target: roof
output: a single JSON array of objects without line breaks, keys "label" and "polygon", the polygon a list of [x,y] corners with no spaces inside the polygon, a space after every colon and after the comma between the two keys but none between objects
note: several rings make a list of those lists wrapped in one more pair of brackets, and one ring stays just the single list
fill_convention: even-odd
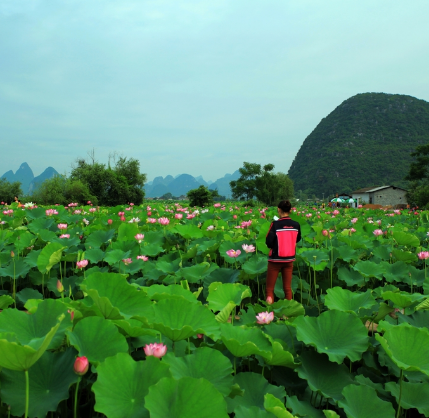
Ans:
[{"label": "roof", "polygon": [[401,190],[406,191],[405,189],[393,186],[394,185],[389,185],[385,186],[375,187],[363,188],[352,192],[352,194],[365,193],[370,193],[374,192],[388,188],[398,189]]}]

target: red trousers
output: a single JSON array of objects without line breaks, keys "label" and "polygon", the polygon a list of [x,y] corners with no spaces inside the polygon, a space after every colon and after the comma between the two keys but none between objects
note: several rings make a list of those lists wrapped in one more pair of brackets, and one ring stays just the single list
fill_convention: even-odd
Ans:
[{"label": "red trousers", "polygon": [[276,282],[279,272],[281,272],[282,276],[284,293],[287,300],[292,300],[292,291],[291,287],[293,266],[293,262],[272,262],[268,261],[268,266],[266,282],[266,297],[271,297],[274,302],[274,290]]}]

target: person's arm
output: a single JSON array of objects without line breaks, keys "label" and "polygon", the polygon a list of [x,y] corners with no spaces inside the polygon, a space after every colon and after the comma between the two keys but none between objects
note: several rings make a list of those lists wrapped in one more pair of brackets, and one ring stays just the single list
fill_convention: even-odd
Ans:
[{"label": "person's arm", "polygon": [[301,231],[300,224],[298,224],[297,229],[298,229],[298,233],[296,241],[298,243],[301,239]]},{"label": "person's arm", "polygon": [[266,239],[266,246],[269,248],[273,248],[275,242],[276,236],[273,225],[275,223],[271,223],[270,228],[267,234]]}]

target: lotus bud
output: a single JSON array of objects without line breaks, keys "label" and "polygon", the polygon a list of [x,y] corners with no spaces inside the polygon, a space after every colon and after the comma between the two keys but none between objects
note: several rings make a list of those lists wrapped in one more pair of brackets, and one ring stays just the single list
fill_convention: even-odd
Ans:
[{"label": "lotus bud", "polygon": [[88,357],[83,356],[81,357],[77,357],[74,364],[74,370],[77,375],[82,376],[88,371],[89,366],[89,362],[87,358]]},{"label": "lotus bud", "polygon": [[60,280],[57,280],[57,286],[56,286],[59,293],[63,293],[64,291],[64,287]]},{"label": "lotus bud", "polygon": [[13,259],[15,255],[13,251],[12,250],[10,254]]}]

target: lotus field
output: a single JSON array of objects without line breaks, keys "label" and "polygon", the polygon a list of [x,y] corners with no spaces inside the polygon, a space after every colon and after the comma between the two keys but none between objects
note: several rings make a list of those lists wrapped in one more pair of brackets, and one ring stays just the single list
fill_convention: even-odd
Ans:
[{"label": "lotus field", "polygon": [[76,205],[3,209],[0,215],[0,381],[1,417],[17,416],[36,417],[180,418],[261,418],[322,417],[384,418],[429,416],[429,310],[427,269],[429,221],[427,212],[412,213],[391,210],[294,208],[291,217],[300,223],[303,239],[298,245],[292,284],[294,299],[285,301],[280,277],[276,284],[274,305],[265,304],[265,277],[268,251],[264,240],[277,208],[244,208],[234,203],[201,208],[151,202],[151,206],[103,208]]}]

